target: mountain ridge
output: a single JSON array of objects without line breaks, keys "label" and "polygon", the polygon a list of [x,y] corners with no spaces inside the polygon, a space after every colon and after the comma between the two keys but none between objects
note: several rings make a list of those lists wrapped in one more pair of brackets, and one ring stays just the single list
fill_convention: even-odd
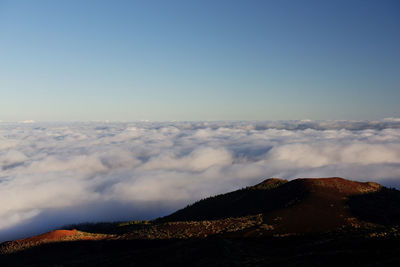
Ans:
[{"label": "mountain ridge", "polygon": [[[254,238],[279,243],[280,238],[296,236],[301,240],[306,240],[310,246],[319,240],[340,240],[344,242],[350,238],[354,240],[364,240],[365,236],[377,238],[388,238],[394,242],[400,239],[400,191],[387,188],[375,182],[361,182],[348,180],[338,177],[327,178],[300,178],[289,181],[277,178],[266,179],[258,184],[198,201],[169,215],[149,222],[145,221],[131,222],[119,224],[102,224],[101,231],[93,231],[97,225],[87,225],[81,230],[78,224],[75,229],[61,229],[32,237],[4,243],[0,245],[0,255],[13,257],[16,252],[31,255],[29,251],[54,251],[62,254],[62,248],[67,246],[80,253],[86,253],[93,257],[99,248],[94,244],[101,244],[115,252],[117,247],[129,255],[129,246],[137,247],[142,242],[151,249],[164,241],[171,245],[172,252],[178,246],[180,250],[186,250],[178,242],[189,242],[194,249],[203,249],[209,244],[214,244],[227,240],[232,240],[222,246],[247,244],[251,247]],[[257,242],[256,249],[266,246]],[[336,249],[338,245],[333,241],[331,247]],[[79,252],[89,246],[92,248],[85,252]],[[105,252],[108,257],[115,257]],[[372,241],[371,246],[377,246]],[[260,253],[255,257],[262,257]],[[242,247],[245,251],[248,247]]]},{"label": "mountain ridge", "polygon": [[251,214],[264,213],[269,213],[275,210],[287,208],[293,206],[297,203],[304,201],[311,196],[315,205],[319,205],[318,200],[324,200],[329,197],[336,203],[339,201],[342,206],[346,204],[337,197],[347,197],[359,194],[377,192],[384,187],[374,182],[361,182],[348,180],[338,177],[330,177],[328,178],[300,178],[289,181],[277,178],[269,178],[255,185],[224,194],[211,197],[194,203],[185,208],[159,219],[159,221],[181,221],[209,219],[218,219],[230,217],[237,217]]}]

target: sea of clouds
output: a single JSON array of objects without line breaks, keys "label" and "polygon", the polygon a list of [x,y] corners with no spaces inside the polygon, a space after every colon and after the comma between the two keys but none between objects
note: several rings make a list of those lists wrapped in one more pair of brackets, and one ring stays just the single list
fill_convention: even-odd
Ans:
[{"label": "sea of clouds", "polygon": [[42,232],[68,224],[84,222],[150,219],[165,215],[199,199],[252,185],[270,177],[290,179],[301,177],[327,177],[336,176],[363,181],[376,181],[387,186],[400,188],[400,119],[393,118],[378,121],[310,121],[238,122],[165,122],[161,123],[145,122],[121,123],[92,122],[88,123],[0,123],[0,241],[17,238]]}]

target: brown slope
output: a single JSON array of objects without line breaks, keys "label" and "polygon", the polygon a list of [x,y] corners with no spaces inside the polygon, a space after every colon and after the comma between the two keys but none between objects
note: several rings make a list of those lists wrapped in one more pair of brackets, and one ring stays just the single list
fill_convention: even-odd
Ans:
[{"label": "brown slope", "polygon": [[[387,189],[376,183],[370,182],[363,183],[336,177],[332,178],[316,178],[308,179],[304,178],[288,181],[274,178],[266,180],[254,186],[202,200],[172,214],[146,225],[132,227],[128,227],[117,235],[93,234],[72,230],[58,230],[33,237],[10,242],[1,246],[3,252],[10,252],[47,243],[67,241],[113,239],[114,240],[142,239],[197,238],[218,234],[239,237],[279,234],[322,232],[340,229],[344,227],[364,227],[369,226],[367,222],[379,223],[378,219],[384,219],[384,225],[400,224],[400,192],[393,189]],[[369,208],[364,208],[367,203]]]},{"label": "brown slope", "polygon": [[369,194],[380,191],[383,187],[377,183],[352,181],[337,177],[330,178],[302,178],[289,181],[274,178],[266,180],[258,185],[229,193],[209,198],[198,202],[161,219],[160,221],[179,221],[217,219],[245,216],[253,214],[264,214],[264,223],[274,226],[275,232],[284,233],[298,233],[326,231],[348,226],[356,227],[361,225],[361,221],[354,217],[358,214],[353,214],[348,203],[351,197],[363,194]]},{"label": "brown slope", "polygon": [[214,220],[235,217],[241,217],[249,215],[253,215],[267,212],[279,208],[283,207],[289,202],[296,198],[300,198],[303,192],[299,191],[293,192],[289,192],[285,188],[282,190],[287,192],[281,192],[281,186],[287,183],[288,181],[282,179],[272,178],[264,181],[254,186],[248,187],[228,193],[206,198],[162,218],[155,220],[158,222],[185,221]]},{"label": "brown slope", "polygon": [[288,205],[288,207],[264,214],[264,219],[265,223],[272,224],[277,232],[286,233],[296,233],[317,232],[333,230],[343,227],[361,227],[363,222],[356,218],[356,214],[353,214],[348,203],[350,197],[358,195],[377,192],[381,190],[382,186],[376,183],[370,182],[360,182],[347,180],[342,178],[334,177],[335,178],[295,179],[286,185],[301,190],[307,191],[306,197],[294,205]]},{"label": "brown slope", "polygon": [[74,229],[75,230],[58,230],[52,231],[39,235],[31,237],[3,243],[0,247],[0,254],[5,253],[10,253],[41,245],[48,243],[63,242],[67,241],[100,240],[108,239],[112,237],[111,235],[99,234],[95,234],[78,231]]}]

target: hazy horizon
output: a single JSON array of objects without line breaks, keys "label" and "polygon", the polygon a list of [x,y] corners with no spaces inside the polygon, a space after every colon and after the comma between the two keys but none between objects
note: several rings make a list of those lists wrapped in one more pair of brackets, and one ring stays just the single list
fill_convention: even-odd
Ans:
[{"label": "hazy horizon", "polygon": [[366,122],[364,123],[373,122],[396,122],[400,121],[400,117],[386,117],[386,118],[354,120],[336,119],[332,119],[330,120],[326,119],[314,120],[306,118],[302,119],[282,119],[260,120],[255,119],[241,120],[240,119],[234,120],[172,120],[151,120],[147,119],[133,120],[110,120],[106,119],[100,120],[33,120],[29,119],[25,120],[8,121],[4,120],[0,120],[0,123],[21,123],[25,124],[42,123],[46,124],[49,123],[136,123],[141,122],[157,123],[180,122],[191,122],[196,123],[207,122],[211,123],[218,122],[263,122],[325,122]]}]

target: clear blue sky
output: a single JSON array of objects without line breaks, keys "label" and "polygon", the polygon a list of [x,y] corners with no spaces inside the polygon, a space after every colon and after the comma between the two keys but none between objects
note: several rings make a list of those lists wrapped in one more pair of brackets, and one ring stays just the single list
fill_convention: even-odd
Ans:
[{"label": "clear blue sky", "polygon": [[204,1],[114,1],[40,1],[0,0],[0,121],[34,120],[41,121],[102,120],[226,120],[327,119],[374,119],[400,116],[400,1],[375,0],[293,1],[220,0]]}]

